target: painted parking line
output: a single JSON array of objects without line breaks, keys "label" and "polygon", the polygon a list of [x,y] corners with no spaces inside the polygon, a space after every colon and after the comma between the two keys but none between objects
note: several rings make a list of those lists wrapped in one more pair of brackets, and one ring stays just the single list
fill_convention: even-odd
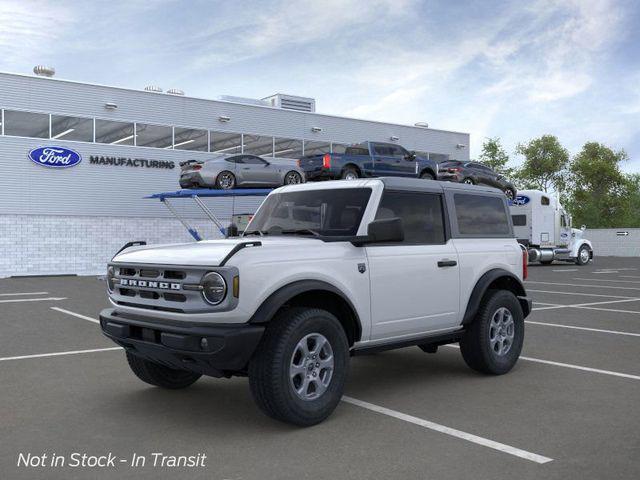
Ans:
[{"label": "painted parking line", "polygon": [[74,312],[57,307],[49,307],[53,310],[72,316],[95,323],[99,324],[100,323],[97,319],[79,314]]},{"label": "painted parking line", "polygon": [[584,327],[569,325],[557,324],[525,320],[525,323],[534,325],[554,327],[570,329],[600,333],[620,335],[627,336],[640,337],[640,333],[636,333],[599,329]]},{"label": "painted parking line", "polygon": [[640,287],[626,287],[607,285],[587,285],[583,284],[563,283],[544,282],[536,281],[528,281],[528,280],[524,283],[531,284],[553,285],[562,286],[572,286],[588,288],[612,288],[624,290],[640,290]]},{"label": "painted parking line", "polygon": [[530,289],[527,288],[527,292],[532,292],[553,294],[566,295],[584,296],[593,297],[601,297],[623,299],[637,299],[637,297],[622,296],[616,295],[610,295],[590,293],[576,292],[549,291],[546,290]]},{"label": "painted parking line", "polygon": [[[624,378],[635,380],[640,380],[640,376],[619,372],[600,369],[578,365],[559,362],[536,358],[532,357],[520,356],[519,359],[531,362],[561,367],[571,369],[593,373],[595,373]],[[448,344],[443,346],[460,349],[459,345]]]},{"label": "painted parking line", "polygon": [[618,313],[635,314],[640,314],[640,311],[632,310],[612,309],[587,306],[576,306],[575,308],[592,310]]},{"label": "painted parking line", "polygon": [[4,361],[8,361],[30,359],[52,357],[70,355],[84,354],[110,351],[123,350],[122,347],[110,347],[108,348],[92,349],[84,350],[68,351],[49,353],[29,355],[22,356],[6,357],[0,358],[0,362]]},{"label": "painted parking line", "polygon": [[46,295],[50,293],[48,292],[22,292],[18,293],[4,293],[0,294],[0,297],[11,296],[17,296],[36,295]]},{"label": "painted parking line", "polygon": [[636,279],[640,278],[640,276],[636,275],[621,275],[618,277],[623,278],[636,278]]},{"label": "painted parking line", "polygon": [[553,461],[553,459],[517,448],[482,437],[452,428],[420,418],[402,413],[394,410],[347,396],[343,396],[342,401],[377,413],[385,415],[435,431],[461,439],[486,447],[524,459],[540,464],[544,464]]},{"label": "painted parking line", "polygon": [[640,283],[640,281],[636,280],[637,281],[629,280],[622,280],[606,279],[602,279],[600,278],[596,279],[584,278],[574,277],[573,280],[577,280],[596,281],[601,281],[617,283],[627,283],[636,284]]},{"label": "painted parking line", "polygon": [[553,272],[570,272],[579,271],[579,269],[554,269]]},{"label": "painted parking line", "polygon": [[0,300],[0,303],[12,303],[27,302],[50,301],[56,301],[67,300],[67,297],[48,297],[44,298],[40,298],[18,299],[6,299]]},{"label": "painted parking line", "polygon": [[[534,307],[531,311],[549,310],[553,309],[570,308],[589,308],[598,305],[606,305],[615,303],[619,303],[634,302],[640,301],[640,298],[627,298],[629,299],[610,300],[606,301],[585,303],[575,304],[565,305],[567,304],[545,304],[549,306],[539,307]],[[600,309],[615,312],[619,310],[611,309],[600,308]]]}]

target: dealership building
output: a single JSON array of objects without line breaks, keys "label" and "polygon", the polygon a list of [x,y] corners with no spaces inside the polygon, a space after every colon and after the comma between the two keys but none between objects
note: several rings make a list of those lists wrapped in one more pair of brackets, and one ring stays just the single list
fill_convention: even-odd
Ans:
[{"label": "dealership building", "polygon": [[[410,126],[355,119],[316,113],[314,99],[278,94],[260,100],[226,97],[214,100],[190,97],[179,90],[163,91],[155,86],[137,90],[55,79],[51,69],[36,67],[37,76],[0,73],[0,201],[0,276],[67,274],[96,274],[104,272],[106,263],[119,248],[128,241],[143,240],[150,244],[194,241],[181,223],[158,201],[144,198],[150,194],[178,190],[179,162],[192,159],[205,160],[219,154],[244,153],[295,159],[308,154],[344,151],[345,146],[367,140],[396,143],[437,160],[469,158],[469,134],[432,129],[423,124]],[[226,223],[233,213],[253,213],[262,200],[261,196],[207,199],[208,207]],[[174,203],[178,211],[207,238],[219,238],[219,231],[188,198]],[[40,153],[61,150],[75,152],[68,168],[52,168],[32,160],[29,154],[36,149]]]}]

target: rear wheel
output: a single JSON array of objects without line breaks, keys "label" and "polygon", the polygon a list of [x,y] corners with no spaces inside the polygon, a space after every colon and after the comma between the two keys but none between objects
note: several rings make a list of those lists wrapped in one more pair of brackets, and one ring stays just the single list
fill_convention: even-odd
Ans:
[{"label": "rear wheel", "polygon": [[284,182],[285,185],[298,184],[302,183],[302,177],[298,172],[294,171],[290,171],[285,175]]},{"label": "rear wheel", "polygon": [[321,309],[300,307],[283,310],[269,325],[261,342],[249,365],[249,379],[252,395],[262,411],[274,419],[301,426],[309,426],[321,422],[331,414],[339,402],[343,392],[349,364],[348,343],[343,327],[334,315]]},{"label": "rear wheel", "polygon": [[522,348],[524,337],[524,317],[521,306],[513,293],[506,290],[490,290],[484,297],[476,318],[472,321],[460,342],[461,352],[465,361],[470,368],[483,373],[498,375],[506,373],[512,369],[519,357]]},{"label": "rear wheel", "polygon": [[144,359],[126,351],[126,357],[129,365],[134,374],[142,381],[152,385],[168,389],[180,389],[185,388],[191,385],[199,379],[201,375],[193,372],[173,369],[164,366]]},{"label": "rear wheel", "polygon": [[227,171],[222,171],[224,172],[219,173],[216,179],[216,187],[220,189],[226,190],[231,189],[235,187],[236,181],[235,176],[231,172]]},{"label": "rear wheel", "polygon": [[421,173],[420,177],[421,179],[434,180],[435,178],[433,174],[427,171],[428,172],[425,172]]},{"label": "rear wheel", "polygon": [[466,177],[462,182],[462,183],[472,185],[476,184],[475,183],[472,178]]},{"label": "rear wheel", "polygon": [[357,170],[355,168],[351,167],[346,167],[342,172],[341,177],[342,179],[349,180],[355,180],[359,178],[359,174]]},{"label": "rear wheel", "polygon": [[581,266],[586,264],[590,262],[591,256],[589,247],[586,245],[582,245],[579,250],[576,259],[576,264]]}]

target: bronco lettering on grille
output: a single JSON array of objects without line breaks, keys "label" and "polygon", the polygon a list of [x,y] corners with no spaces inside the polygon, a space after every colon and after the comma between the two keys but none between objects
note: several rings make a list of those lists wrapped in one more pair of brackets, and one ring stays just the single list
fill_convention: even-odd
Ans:
[{"label": "bronco lettering on grille", "polygon": [[131,279],[120,279],[118,283],[122,286],[134,287],[153,288],[173,290],[181,290],[181,283],[176,283],[162,282],[141,280]]}]

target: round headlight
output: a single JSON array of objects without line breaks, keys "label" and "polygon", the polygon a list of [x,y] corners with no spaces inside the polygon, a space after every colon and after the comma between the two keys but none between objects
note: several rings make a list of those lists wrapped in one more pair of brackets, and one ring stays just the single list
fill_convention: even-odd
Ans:
[{"label": "round headlight", "polygon": [[114,286],[115,269],[113,266],[109,266],[107,270],[107,274],[106,278],[107,286],[109,292],[113,292]]},{"label": "round headlight", "polygon": [[206,302],[212,305],[217,305],[223,301],[227,292],[227,286],[223,277],[219,274],[215,272],[208,272],[202,279],[202,294]]}]

